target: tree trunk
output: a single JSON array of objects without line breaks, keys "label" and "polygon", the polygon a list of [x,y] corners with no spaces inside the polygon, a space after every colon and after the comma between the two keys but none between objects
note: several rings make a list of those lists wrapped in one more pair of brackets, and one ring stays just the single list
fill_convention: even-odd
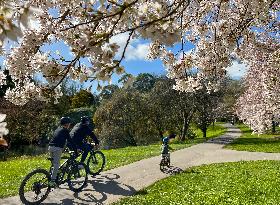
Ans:
[{"label": "tree trunk", "polygon": [[187,120],[185,115],[184,114],[183,125],[182,133],[181,137],[181,141],[183,141],[187,138],[186,137],[188,126]]},{"label": "tree trunk", "polygon": [[206,138],[207,137],[206,132],[208,130],[204,129],[202,130],[203,132],[203,138]]},{"label": "tree trunk", "polygon": [[272,133],[275,133],[276,131],[276,124],[274,120],[272,120]]},{"label": "tree trunk", "polygon": [[205,138],[205,140],[207,136],[206,131],[207,133],[207,127],[205,123],[204,122],[202,126],[203,138]]},{"label": "tree trunk", "polygon": [[160,139],[163,139],[163,131],[159,129],[159,131],[158,129],[159,133]]}]

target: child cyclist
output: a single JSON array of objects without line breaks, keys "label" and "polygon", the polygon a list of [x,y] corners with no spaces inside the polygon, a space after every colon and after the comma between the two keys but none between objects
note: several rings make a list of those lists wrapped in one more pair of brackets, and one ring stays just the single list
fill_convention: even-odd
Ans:
[{"label": "child cyclist", "polygon": [[166,138],[165,136],[162,140],[161,153],[161,165],[164,165],[162,164],[169,166],[170,164],[170,155],[169,150],[172,149],[169,145],[169,141],[171,138],[175,138],[176,134],[173,133],[169,134]]}]

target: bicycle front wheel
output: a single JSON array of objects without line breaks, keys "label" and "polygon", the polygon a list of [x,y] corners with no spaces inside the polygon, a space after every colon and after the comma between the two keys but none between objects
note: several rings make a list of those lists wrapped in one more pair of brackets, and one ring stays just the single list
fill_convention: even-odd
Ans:
[{"label": "bicycle front wheel", "polygon": [[70,167],[70,168],[67,179],[68,185],[71,191],[75,192],[79,192],[86,186],[88,177],[88,172],[87,168],[85,164],[81,162],[77,163],[73,163]]},{"label": "bicycle front wheel", "polygon": [[48,185],[49,179],[50,181],[50,176],[49,172],[43,169],[37,169],[26,175],[26,176],[23,180],[20,186],[19,190],[19,194],[21,201],[25,204],[31,205],[35,204],[39,204],[46,199],[49,193],[51,188]]},{"label": "bicycle front wheel", "polygon": [[104,169],[105,165],[105,155],[100,151],[95,151],[91,153],[87,161],[87,165],[89,170],[89,173],[94,176],[97,175]]}]

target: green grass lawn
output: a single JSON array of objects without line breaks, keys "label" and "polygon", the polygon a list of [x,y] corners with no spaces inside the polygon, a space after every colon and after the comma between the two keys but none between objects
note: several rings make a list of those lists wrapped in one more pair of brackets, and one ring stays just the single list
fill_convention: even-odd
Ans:
[{"label": "green grass lawn", "polygon": [[262,161],[248,162],[240,161],[242,162],[214,164],[195,167],[187,170],[180,174],[166,178],[155,183],[147,188],[140,191],[134,196],[125,198],[114,204],[115,205],[164,205],[168,204],[177,205],[189,205],[221,205],[225,204],[230,205],[265,205],[269,204],[273,205],[279,204],[280,200],[280,171],[280,161]]},{"label": "green grass lawn", "polygon": [[252,132],[247,126],[243,124],[240,124],[236,126],[242,131],[242,136],[234,141],[234,142],[226,146],[226,148],[231,149],[242,151],[263,152],[279,153],[280,151],[280,139],[275,138],[276,136],[280,136],[280,132],[278,132],[278,134],[271,135],[273,134],[263,134],[258,136],[257,134],[251,134]]},{"label": "green grass lawn", "polygon": [[[8,161],[4,161],[0,162],[0,198],[2,198],[13,195],[17,195],[19,186],[24,176],[31,171],[38,167],[49,169],[50,163],[47,159],[46,161],[47,155],[41,155],[34,157],[21,157],[9,159]],[[154,156],[160,155],[161,148],[160,143],[157,144],[146,146],[129,147],[117,149],[106,150],[102,150],[106,157],[106,165],[105,170],[107,170],[124,165],[147,158]],[[204,141],[201,134],[197,134],[200,136],[196,139],[192,140],[187,140],[184,142],[176,142],[170,146],[175,150],[182,149]],[[220,125],[216,125],[215,127],[211,126],[207,133],[208,138],[216,137],[225,133],[226,129]]]}]

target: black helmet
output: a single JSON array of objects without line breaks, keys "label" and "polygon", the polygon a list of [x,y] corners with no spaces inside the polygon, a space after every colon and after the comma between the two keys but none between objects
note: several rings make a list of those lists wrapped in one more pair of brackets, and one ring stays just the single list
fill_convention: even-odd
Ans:
[{"label": "black helmet", "polygon": [[84,124],[88,122],[90,122],[90,120],[88,116],[82,116],[81,119],[81,123]]},{"label": "black helmet", "polygon": [[60,124],[63,125],[71,123],[71,119],[68,117],[62,117],[60,120]]}]

